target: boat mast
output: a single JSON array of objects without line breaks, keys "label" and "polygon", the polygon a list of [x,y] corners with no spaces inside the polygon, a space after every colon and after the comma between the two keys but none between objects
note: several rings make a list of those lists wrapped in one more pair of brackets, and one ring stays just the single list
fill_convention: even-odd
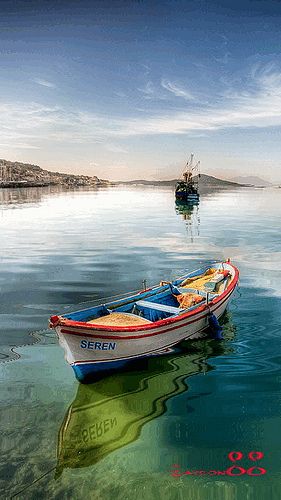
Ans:
[{"label": "boat mast", "polygon": [[184,181],[188,184],[191,183],[192,177],[193,163],[194,154],[191,154],[190,160],[188,160],[186,166],[185,170],[183,174]]},{"label": "boat mast", "polygon": [[200,175],[200,161],[198,161],[195,165],[193,169],[194,173],[193,174],[193,181],[197,188],[198,188],[198,186]]}]

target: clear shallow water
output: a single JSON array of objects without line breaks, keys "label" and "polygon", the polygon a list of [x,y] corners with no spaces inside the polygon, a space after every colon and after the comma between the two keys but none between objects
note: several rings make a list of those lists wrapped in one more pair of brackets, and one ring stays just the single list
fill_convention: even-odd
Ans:
[{"label": "clear shallow water", "polygon": [[[96,499],[137,498],[203,499],[280,498],[281,407],[280,287],[281,269],[280,232],[281,190],[247,190],[222,192],[202,197],[199,207],[191,211],[175,210],[173,191],[153,188],[113,188],[108,190],[66,192],[46,189],[2,190],[0,194],[1,257],[0,261],[1,313],[0,353],[3,361],[0,365],[1,432],[0,489],[4,498],[19,493],[18,498],[92,498]],[[90,386],[81,386],[75,380],[51,331],[45,330],[49,315],[81,302],[140,288],[144,277],[151,286],[162,279],[170,279],[211,259],[222,259],[230,256],[241,272],[240,287],[224,320],[225,341],[217,343],[211,340],[188,343],[183,353],[149,360],[145,366],[137,366],[135,370]],[[181,470],[224,470],[231,464],[226,455],[233,450],[240,450],[246,455],[242,463],[246,468],[254,464],[246,457],[250,450],[260,450],[266,455],[259,464],[269,471],[262,477],[193,476],[170,477],[171,465],[178,464]]]}]

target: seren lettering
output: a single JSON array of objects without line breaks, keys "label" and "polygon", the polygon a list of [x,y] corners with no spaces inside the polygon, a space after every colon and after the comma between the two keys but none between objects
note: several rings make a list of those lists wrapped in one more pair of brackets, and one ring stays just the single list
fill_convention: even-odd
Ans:
[{"label": "seren lettering", "polygon": [[115,350],[117,345],[116,342],[97,342],[93,341],[81,340],[80,344],[80,348],[84,349],[97,350]]},{"label": "seren lettering", "polygon": [[110,418],[97,422],[86,428],[85,428],[81,431],[82,437],[83,442],[86,443],[97,439],[105,434],[112,429],[114,429],[117,425],[117,420],[115,416],[114,418]]}]

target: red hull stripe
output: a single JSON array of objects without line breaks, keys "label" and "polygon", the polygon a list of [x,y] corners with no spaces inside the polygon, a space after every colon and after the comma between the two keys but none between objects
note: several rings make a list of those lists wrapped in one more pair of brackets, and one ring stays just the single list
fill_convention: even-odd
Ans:
[{"label": "red hull stripe", "polygon": [[[134,359],[145,356],[149,357],[153,355],[161,355],[161,354],[164,349],[171,347],[175,345],[175,342],[173,342],[162,348],[150,351],[146,351],[137,355],[127,356],[121,358],[117,358],[115,359],[111,358],[99,360],[98,359],[92,360],[79,360],[72,363],[71,362],[71,366],[73,365],[82,364],[110,362],[118,361],[123,360],[129,360]],[[196,333],[204,332],[205,328],[205,327],[197,331]],[[160,350],[161,352],[161,353],[157,354]]]},{"label": "red hull stripe", "polygon": [[[131,336],[127,335],[120,336],[114,335],[105,335],[107,336],[92,333],[88,333],[88,331],[82,332],[78,332],[69,330],[62,328],[61,333],[74,335],[81,336],[86,337],[84,336],[105,339],[111,339],[126,340],[130,339],[130,340],[134,339],[136,340],[147,337],[155,336],[187,326],[195,322],[197,322],[206,317],[209,312],[208,309],[203,315],[199,317],[185,323],[178,324],[172,327],[166,329],[151,333],[147,333],[140,335],[135,335]],[[223,305],[230,297],[232,293],[232,291],[229,295],[214,308],[213,307],[212,312],[215,311]]]},{"label": "red hull stripe", "polygon": [[[191,311],[182,315],[184,317],[178,318],[171,318],[164,320],[160,320],[152,324],[142,326],[122,327],[109,327],[100,325],[98,326],[93,324],[85,325],[85,323],[71,320],[64,319],[62,323],[55,326],[70,327],[83,328],[90,331],[90,332],[99,331],[109,332],[118,331],[121,333],[139,331],[148,331],[157,327],[161,327],[171,325],[178,322],[197,315],[206,310],[206,305],[203,305],[195,311]],[[213,306],[214,305],[223,303],[222,300],[233,292],[238,282],[239,274],[237,267],[232,266],[235,272],[233,280],[230,284],[228,288],[218,297],[213,300],[210,304]],[[99,337],[93,333],[92,336]],[[86,333],[91,337],[91,334]],[[66,334],[70,332],[65,331]]]}]

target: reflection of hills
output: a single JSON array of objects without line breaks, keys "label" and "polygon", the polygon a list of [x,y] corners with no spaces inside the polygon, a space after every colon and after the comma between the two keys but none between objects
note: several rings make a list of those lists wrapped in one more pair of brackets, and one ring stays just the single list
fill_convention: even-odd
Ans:
[{"label": "reflection of hills", "polygon": [[12,204],[15,207],[25,204],[39,203],[46,197],[50,195],[58,195],[61,193],[72,191],[77,191],[81,190],[85,191],[89,190],[92,192],[97,190],[96,186],[85,186],[81,187],[73,186],[68,187],[63,185],[49,185],[51,186],[37,187],[32,187],[10,188],[0,189],[0,205],[9,205],[10,209]]},{"label": "reflection of hills", "polygon": [[45,187],[27,187],[8,189],[0,189],[0,205],[20,205],[28,203],[37,203],[41,201],[44,197],[50,194],[55,194],[63,191],[62,187],[58,186],[49,186]]},{"label": "reflection of hills", "polygon": [[[230,189],[237,188],[245,186],[245,184],[240,184],[236,182],[221,179],[205,174],[200,174],[199,183],[199,192],[205,192],[209,190],[218,189]],[[139,185],[146,186],[144,185],[163,186],[170,186],[174,187],[179,180],[180,179],[162,180],[150,180],[136,179],[138,180],[126,181],[120,181],[114,183],[116,184],[135,185]],[[195,176],[195,180],[197,181],[197,176]]]},{"label": "reflection of hills", "polygon": [[[178,352],[148,359],[134,364],[134,369],[107,378],[91,385],[79,385],[75,399],[69,408],[62,424],[59,434],[57,474],[61,474],[64,468],[72,468],[87,467],[97,462],[110,453],[136,440],[140,433],[143,425],[165,413],[167,400],[187,390],[186,378],[194,374],[212,369],[206,362],[207,357],[221,355],[230,350],[230,346],[225,342],[208,341],[184,342]],[[229,332],[228,336],[232,335],[232,328],[225,314],[225,321]]]}]

